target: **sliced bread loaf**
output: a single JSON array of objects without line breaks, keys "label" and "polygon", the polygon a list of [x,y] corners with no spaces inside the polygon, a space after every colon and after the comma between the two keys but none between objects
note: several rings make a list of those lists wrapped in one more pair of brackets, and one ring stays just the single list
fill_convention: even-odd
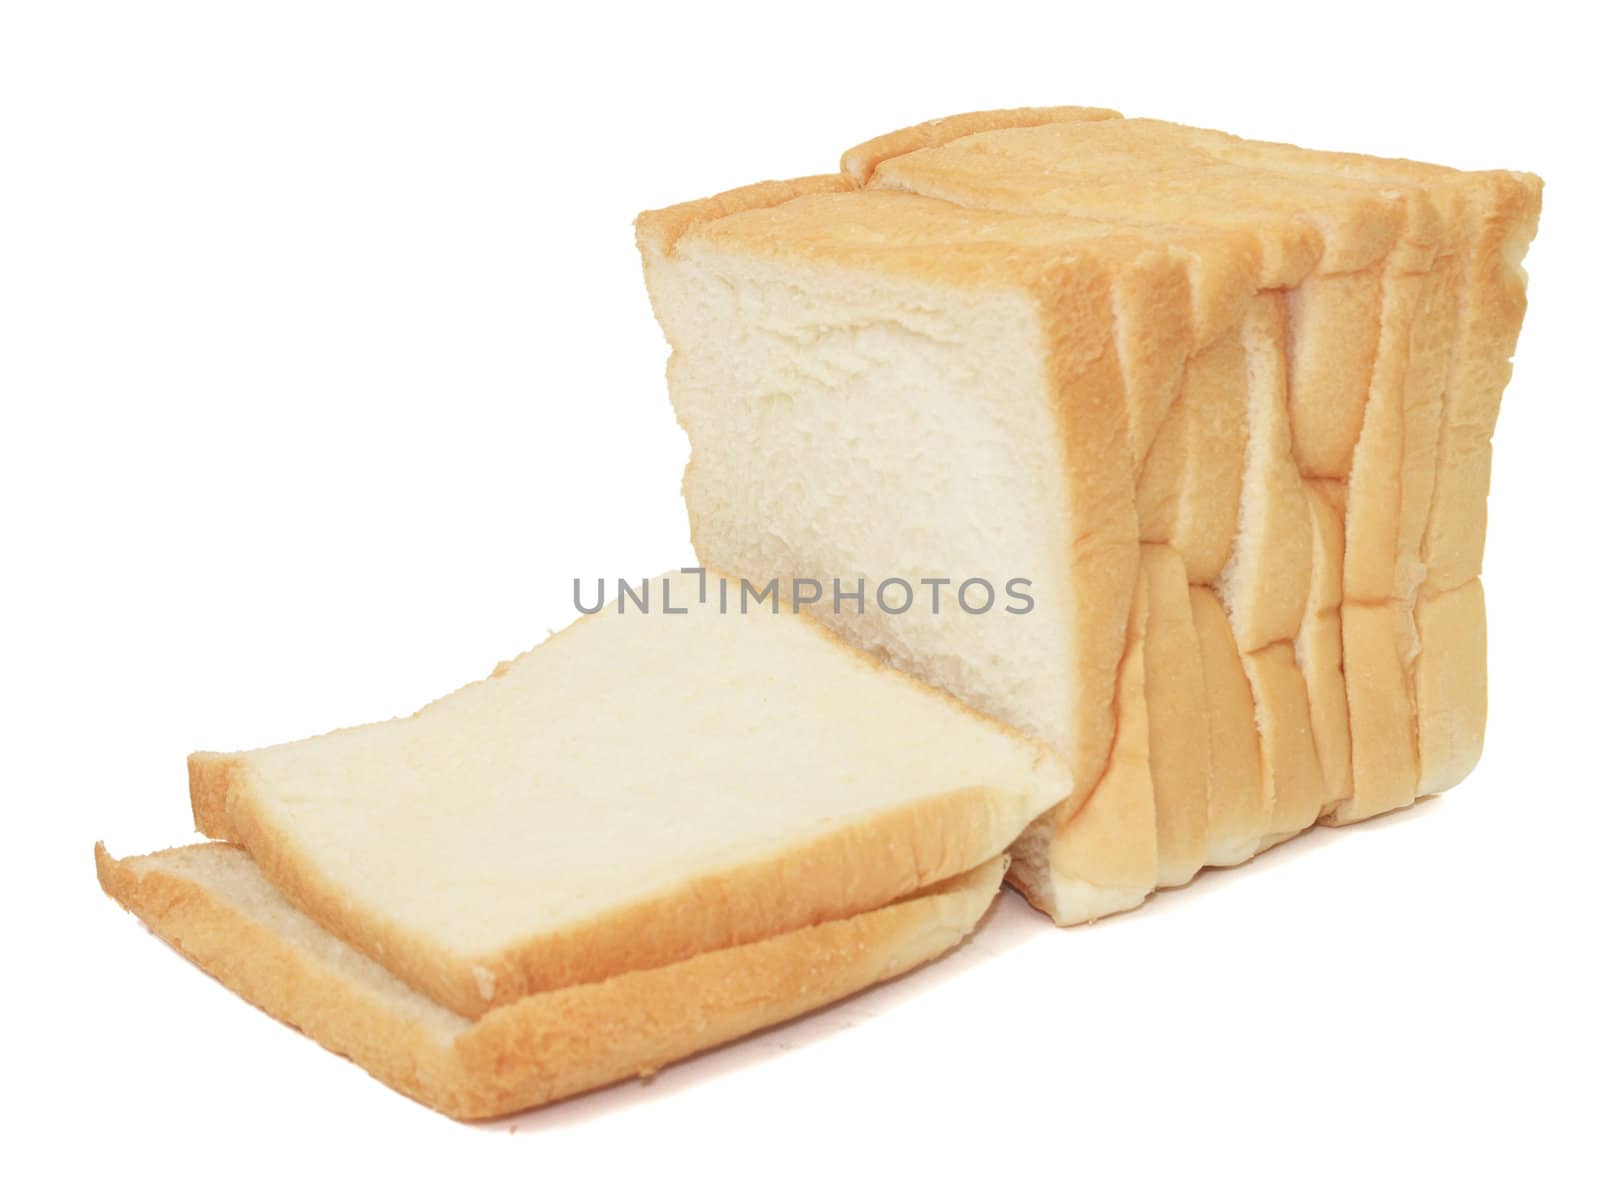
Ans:
[{"label": "sliced bread loaf", "polygon": [[[1013,878],[1065,922],[1138,898],[1148,835],[1121,834],[1106,846],[1120,868],[1071,877],[1096,861],[1071,829],[1143,814],[1130,801],[1154,800],[1155,885],[1178,885],[1201,863],[1232,864],[1324,817],[1346,821],[1401,806],[1470,765],[1481,724],[1481,595],[1461,584],[1463,539],[1481,502],[1487,431],[1520,311],[1520,259],[1537,209],[1537,179],[1317,152],[1077,108],[978,113],[891,133],[845,153],[841,177],[762,186],[640,216],[638,235],[653,303],[672,349],[668,385],[694,451],[685,486],[695,544],[703,559],[759,576],[1027,575],[1041,609],[1025,628],[1004,617],[936,619],[875,611],[824,617],[849,639],[1058,747],[1088,791],[1031,829],[1013,861]],[[1114,784],[1116,799],[1096,809],[1094,795]],[[1206,709],[1183,708],[1201,686]]]},{"label": "sliced bread loaf", "polygon": [[255,751],[191,757],[191,801],[201,831],[247,848],[263,874],[300,909],[436,1002],[471,1017],[527,994],[596,981],[869,910],[997,856],[1035,817],[1067,796],[1071,785],[1064,763],[1050,749],[847,647],[787,602],[748,603],[738,582],[683,572],[651,581],[471,685],[405,718]]}]

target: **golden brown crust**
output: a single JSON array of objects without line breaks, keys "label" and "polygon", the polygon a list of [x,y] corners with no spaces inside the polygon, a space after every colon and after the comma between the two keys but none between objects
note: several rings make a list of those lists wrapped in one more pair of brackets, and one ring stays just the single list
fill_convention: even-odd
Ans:
[{"label": "golden brown crust", "polygon": [[[1412,357],[1413,328],[1430,278],[1432,256],[1442,239],[1442,228],[1436,208],[1422,191],[1404,192],[1407,217],[1405,240],[1389,259],[1380,278],[1381,306],[1380,326],[1360,434],[1351,458],[1346,526],[1345,599],[1363,602],[1384,602],[1392,596],[1396,585],[1409,400],[1418,398],[1417,379],[1421,374]],[[1416,266],[1423,255],[1428,258],[1428,266]]]},{"label": "golden brown crust", "polygon": [[300,1030],[410,1097],[459,1119],[487,1118],[538,1105],[636,1075],[806,1012],[915,967],[956,945],[987,910],[1000,880],[1003,859],[996,859],[920,895],[862,914],[656,968],[533,996],[494,1010],[471,1024],[410,994],[367,962],[360,973],[351,972],[348,952],[323,953],[332,937],[307,938],[274,921],[274,904],[245,909],[185,870],[173,855],[193,855],[194,848],[118,861],[97,845],[97,870],[103,889],[189,959],[252,1003]]},{"label": "golden brown crust", "polygon": [[1247,428],[1246,466],[1243,477],[1249,493],[1241,500],[1237,532],[1227,564],[1218,579],[1241,651],[1252,651],[1272,642],[1294,638],[1301,625],[1313,567],[1312,528],[1305,484],[1293,461],[1287,406],[1287,378],[1284,362],[1286,302],[1282,293],[1260,293],[1253,297],[1245,325]]},{"label": "golden brown crust", "polygon": [[1196,348],[1194,326],[1195,306],[1204,298],[1199,289],[1205,270],[1192,256],[1179,249],[1141,249],[1132,261],[1115,269],[1113,276],[1113,311],[1118,355],[1125,383],[1129,448],[1136,472],[1141,467],[1181,391],[1189,358]]},{"label": "golden brown crust", "polygon": [[[1401,541],[1404,519],[1417,511],[1405,501],[1430,474],[1415,470],[1407,481],[1406,453],[1415,453],[1432,427],[1421,405],[1431,359],[1416,354],[1414,329],[1431,285],[1437,282],[1432,270],[1447,239],[1438,209],[1425,191],[1405,185],[1394,190],[1405,211],[1404,231],[1377,277],[1379,315],[1360,433],[1350,456],[1346,490],[1340,614],[1350,740],[1348,792],[1326,786],[1324,800],[1342,797],[1329,814],[1330,820],[1356,819],[1409,804],[1415,792],[1415,710],[1403,676],[1402,634],[1408,630],[1409,604],[1379,607],[1394,627],[1384,636],[1374,627],[1372,614],[1356,610],[1357,604],[1388,605],[1402,579]],[[1325,781],[1342,771],[1337,753]]]},{"label": "golden brown crust", "polygon": [[1068,760],[1076,784],[1094,784],[1106,765],[1116,727],[1112,690],[1124,652],[1127,619],[1138,575],[1139,537],[1123,383],[1112,339],[1112,288],[1107,270],[1083,257],[1050,265],[1031,286],[1041,308],[1052,387],[1057,391],[1057,423],[1068,464],[1068,518],[1073,532],[1068,577],[1074,624],[1074,674],[1079,680],[1076,714]]},{"label": "golden brown crust", "polygon": [[1325,807],[1347,800],[1352,794],[1350,718],[1345,674],[1340,610],[1342,603],[1344,539],[1343,528],[1345,487],[1334,481],[1307,481],[1305,487],[1312,528],[1312,567],[1306,614],[1295,637],[1296,658],[1306,682],[1313,737],[1323,777]]},{"label": "golden brown crust", "polygon": [[227,754],[212,752],[194,752],[187,759],[191,811],[196,831],[218,840],[236,841],[228,816],[227,805],[233,780],[235,760]]},{"label": "golden brown crust", "polygon": [[1189,581],[1202,585],[1217,582],[1234,546],[1243,489],[1247,415],[1245,387],[1246,362],[1242,341],[1236,332],[1223,336],[1191,360],[1182,396],[1171,420],[1181,435],[1182,474],[1169,541],[1184,562]]},{"label": "golden brown crust", "polygon": [[[207,836],[247,848],[262,874],[302,911],[440,1004],[473,1018],[526,994],[591,982],[870,910],[987,861],[1002,852],[1039,811],[1019,793],[997,791],[998,786],[973,785],[896,807],[727,871],[696,876],[672,891],[597,915],[581,924],[488,954],[469,957],[431,941],[348,897],[272,823],[253,792],[250,752],[232,754],[196,753],[189,760],[191,806],[198,829]],[[1058,759],[1045,744],[854,648],[809,615],[787,615],[837,651],[916,694],[929,695],[1034,751],[1036,765]],[[707,568],[708,580],[731,577]],[[571,627],[593,626],[588,616]]]},{"label": "golden brown crust", "polygon": [[965,113],[928,121],[876,137],[846,151],[841,158],[840,171],[859,185],[866,184],[881,161],[922,149],[941,146],[955,139],[987,131],[1060,122],[1093,121],[1121,118],[1117,112],[1105,109],[1067,106],[1062,107],[1020,108]]},{"label": "golden brown crust", "polygon": [[1492,432],[1526,307],[1526,279],[1520,263],[1537,228],[1542,198],[1542,181],[1529,174],[1492,172],[1468,175],[1472,183],[1468,195],[1472,225],[1463,291],[1462,328],[1445,395],[1445,422],[1440,440],[1439,470],[1424,542],[1424,558],[1428,567],[1426,590],[1437,594],[1461,585],[1480,575]]},{"label": "golden brown crust", "polygon": [[1421,547],[1423,582],[1415,610],[1418,656],[1409,671],[1417,702],[1419,796],[1447,790],[1472,770],[1481,751],[1486,713],[1485,624],[1482,588],[1475,585],[1482,564],[1490,465],[1490,441],[1526,306],[1526,277],[1520,264],[1538,225],[1543,182],[1529,174],[1499,172],[1467,175],[1462,184],[1469,226],[1460,282],[1460,321],[1445,388],[1435,479]]},{"label": "golden brown crust", "polygon": [[[1443,430],[1446,385],[1461,326],[1459,313],[1467,239],[1466,201],[1461,184],[1421,191],[1437,210],[1440,222],[1438,255],[1426,276],[1412,325],[1404,395],[1405,414],[1393,598],[1413,605],[1426,573],[1423,557],[1423,540],[1437,476],[1440,438]],[[1409,668],[1417,656],[1414,627],[1409,622],[1401,653]]]},{"label": "golden brown crust", "polygon": [[1397,200],[1371,186],[1328,178],[1313,187],[1269,169],[1243,167],[1228,160],[1216,141],[1234,141],[1234,137],[1144,119],[1054,122],[980,132],[948,141],[937,151],[915,152],[879,162],[868,187],[936,197],[968,208],[1063,214],[1157,227],[1203,227],[1251,234],[1258,246],[1257,286],[1266,288],[1294,286],[1314,270],[1327,275],[1368,269],[1381,261],[1398,238],[1403,214]]},{"label": "golden brown crust", "polygon": [[821,193],[846,191],[854,187],[848,178],[834,173],[786,180],[761,182],[727,191],[708,198],[691,201],[639,214],[635,222],[636,240],[640,249],[664,254],[670,251],[682,236],[695,226],[737,212],[779,205],[798,197]]},{"label": "golden brown crust", "polygon": [[1450,789],[1470,772],[1481,754],[1487,713],[1487,645],[1483,586],[1476,578],[1450,591],[1426,596],[1417,604],[1416,621],[1425,660],[1419,661],[1415,681],[1419,743],[1419,797]]}]

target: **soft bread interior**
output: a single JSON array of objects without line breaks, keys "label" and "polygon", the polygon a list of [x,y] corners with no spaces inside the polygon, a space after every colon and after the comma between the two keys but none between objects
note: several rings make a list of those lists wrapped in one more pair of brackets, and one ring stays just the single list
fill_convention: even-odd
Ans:
[{"label": "soft bread interior", "polygon": [[[1062,452],[1040,349],[1041,317],[1023,293],[945,287],[904,278],[813,268],[799,284],[786,264],[707,244],[651,270],[653,296],[676,343],[670,381],[677,415],[691,428],[694,456],[684,481],[697,551],[708,564],[769,579],[820,578],[826,599],[821,617],[848,640],[1067,751],[1071,748],[1073,635],[1062,594],[1071,531]],[[985,579],[997,601],[982,613],[963,610],[956,597],[971,579]],[[1005,586],[1016,577],[1053,590],[1020,615]],[[862,598],[834,603],[834,581]],[[967,602],[980,606],[990,594],[973,584]],[[905,611],[906,592],[889,580],[903,580],[918,599]]]},{"label": "soft bread interior", "polygon": [[931,960],[958,943],[986,912],[1000,883],[1003,857],[871,912],[599,982],[529,996],[472,1021],[442,1007],[315,923],[276,891],[242,849],[215,842],[118,860],[97,846],[96,861],[102,888],[178,951],[243,997],[416,1100],[459,1118],[488,1118],[544,1103],[633,1076],[816,1008]]}]

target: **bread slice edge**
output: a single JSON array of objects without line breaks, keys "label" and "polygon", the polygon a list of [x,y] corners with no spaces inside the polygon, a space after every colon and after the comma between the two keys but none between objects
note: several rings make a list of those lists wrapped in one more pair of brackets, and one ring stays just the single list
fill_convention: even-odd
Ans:
[{"label": "bread slice edge", "polygon": [[997,893],[1006,860],[1003,856],[879,909],[660,967],[523,998],[472,1023],[432,1002],[304,917],[270,887],[242,849],[223,843],[209,843],[118,860],[97,844],[96,871],[105,892],[193,963],[249,1002],[354,1062],[393,1089],[457,1119],[483,1119],[530,1108],[634,1076],[829,1004],[938,957],[959,943],[982,918]]}]

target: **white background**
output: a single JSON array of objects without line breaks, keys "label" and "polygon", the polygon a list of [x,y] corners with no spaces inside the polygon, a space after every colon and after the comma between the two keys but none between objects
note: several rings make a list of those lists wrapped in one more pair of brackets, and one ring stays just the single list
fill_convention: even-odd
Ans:
[{"label": "white background", "polygon": [[[864,3],[602,11],[567,5],[7,3],[0,21],[0,475],[3,486],[7,1016],[3,1155],[222,1177],[341,1165],[444,1176],[784,1175],[1180,1177],[1527,1173],[1594,1177],[1596,728],[1595,93],[1590,34],[1537,5],[1295,5],[920,6],[892,16]],[[250,747],[409,711],[568,622],[573,576],[644,576],[690,557],[677,482],[687,449],[664,396],[664,346],[647,307],[629,227],[635,212],[763,178],[829,171],[843,148],[886,129],[969,108],[1086,103],[1316,146],[1541,172],[1548,184],[1526,328],[1499,429],[1488,555],[1493,714],[1481,767],[1448,797],[1351,831],[1321,832],[1092,929],[1058,932],[1009,894],[968,947],[918,975],[658,1076],[483,1128],[458,1125],[398,1097],[190,969],[97,891],[91,843],[129,854],[191,839],[182,762],[189,749]]]}]

